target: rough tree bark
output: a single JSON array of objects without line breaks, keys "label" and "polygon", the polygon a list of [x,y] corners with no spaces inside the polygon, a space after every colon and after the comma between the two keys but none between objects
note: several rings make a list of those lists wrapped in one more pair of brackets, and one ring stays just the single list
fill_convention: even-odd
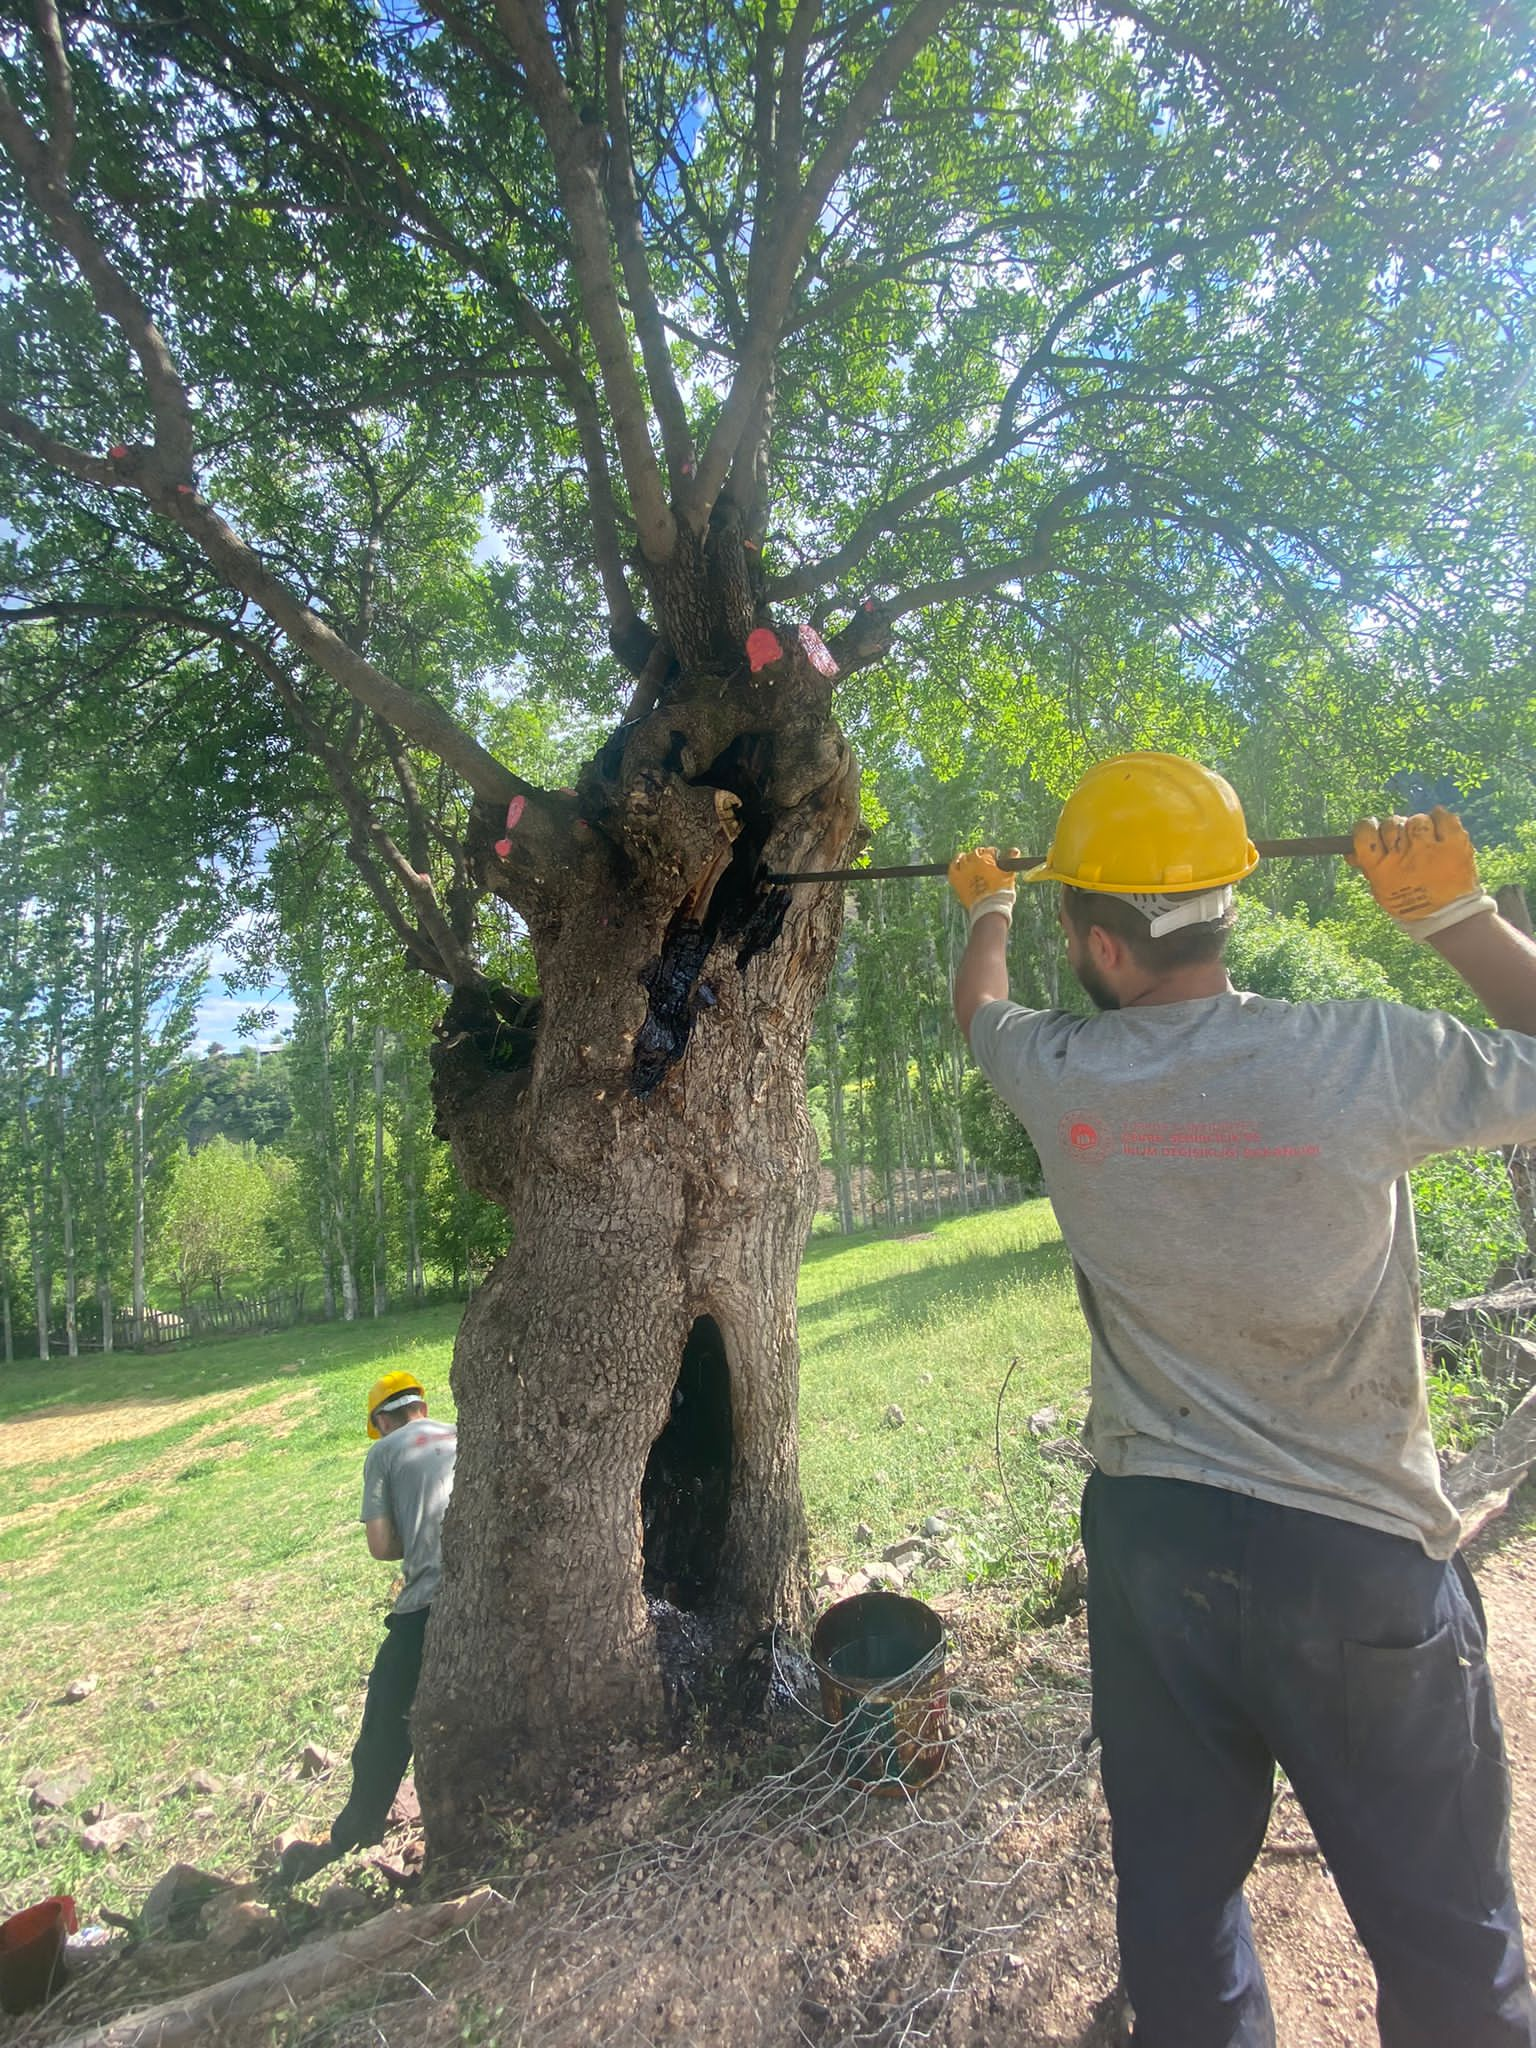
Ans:
[{"label": "rough tree bark", "polygon": [[539,963],[540,1005],[527,1066],[528,1013],[503,993],[461,989],[445,1021],[434,1074],[438,1121],[467,1180],[508,1210],[513,1246],[472,1300],[456,1346],[454,1394],[479,1423],[461,1444],[439,1596],[416,1714],[419,1780],[434,1848],[451,1850],[474,1835],[487,1805],[547,1793],[562,1764],[661,1724],[665,1625],[675,1607],[709,1619],[722,1639],[806,1613],[806,1540],[797,1469],[795,1282],[815,1202],[817,1151],[804,1097],[804,1055],[841,926],[839,890],[769,891],[762,872],[842,861],[858,828],[857,770],[830,714],[830,684],[793,642],[762,683],[746,669],[698,674],[620,732],[582,778],[567,867],[541,859],[515,877]]}]

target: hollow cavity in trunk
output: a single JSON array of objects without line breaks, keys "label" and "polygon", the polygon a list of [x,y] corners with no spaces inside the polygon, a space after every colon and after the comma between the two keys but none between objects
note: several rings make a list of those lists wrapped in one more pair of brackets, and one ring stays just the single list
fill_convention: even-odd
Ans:
[{"label": "hollow cavity in trunk", "polygon": [[650,1451],[641,1490],[645,1592],[688,1612],[708,1607],[715,1592],[720,1558],[729,1519],[733,1440],[730,1368],[723,1336],[713,1317],[706,1315],[695,1320],[687,1338],[667,1420]]}]

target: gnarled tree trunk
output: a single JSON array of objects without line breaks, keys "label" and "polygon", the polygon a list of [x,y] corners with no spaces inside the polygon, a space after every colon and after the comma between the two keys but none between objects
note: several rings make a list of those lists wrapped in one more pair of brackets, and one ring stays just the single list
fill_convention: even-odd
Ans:
[{"label": "gnarled tree trunk", "polygon": [[722,1647],[771,1621],[803,1618],[808,1578],[797,1460],[796,1277],[816,1198],[817,1149],[804,1098],[804,1053],[839,938],[841,891],[770,889],[765,873],[840,861],[857,830],[857,771],[829,713],[829,684],[793,643],[771,678],[707,675],[623,728],[583,776],[569,826],[569,860],[531,852],[515,897],[529,922],[541,974],[538,1012],[503,992],[460,990],[444,1023],[434,1072],[438,1120],[467,1179],[508,1209],[513,1245],[470,1304],[455,1351],[454,1384],[462,1420],[454,1498],[445,1527],[445,1566],[415,1718],[419,1777],[434,1850],[462,1847],[496,1803],[546,1796],[561,1769],[663,1723],[666,1631],[708,1627]]}]

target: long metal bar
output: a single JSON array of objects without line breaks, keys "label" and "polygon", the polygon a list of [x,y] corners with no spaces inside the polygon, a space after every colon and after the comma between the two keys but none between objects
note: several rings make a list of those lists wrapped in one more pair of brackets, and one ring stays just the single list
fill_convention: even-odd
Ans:
[{"label": "long metal bar", "polygon": [[[764,879],[773,885],[802,885],[840,880],[854,883],[882,879],[908,879],[947,876],[948,863],[935,862],[876,867],[860,867],[770,874]],[[1347,834],[1294,838],[1256,842],[1257,850],[1264,859],[1286,859],[1341,856],[1352,852],[1353,841]],[[1007,872],[1016,872],[1042,864],[1045,855],[1030,854],[1013,857],[999,855],[998,866]]]}]

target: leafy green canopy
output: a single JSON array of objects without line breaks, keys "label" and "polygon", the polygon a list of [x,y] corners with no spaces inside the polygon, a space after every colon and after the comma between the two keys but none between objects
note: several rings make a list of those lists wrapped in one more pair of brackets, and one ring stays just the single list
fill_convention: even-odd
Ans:
[{"label": "leafy green canopy", "polygon": [[[90,748],[177,730],[194,788],[232,807],[283,808],[294,736],[321,764],[369,884],[423,934],[420,963],[451,973],[473,934],[461,784],[494,803],[523,786],[498,707],[513,689],[604,720],[620,707],[620,671],[650,653],[679,561],[723,527],[743,537],[758,602],[853,631],[849,670],[909,626],[896,661],[847,684],[848,716],[938,763],[983,733],[1057,788],[1088,752],[1151,738],[1251,764],[1255,795],[1303,811],[1318,790],[1381,783],[1410,757],[1465,776],[1529,754],[1532,79],[1516,11],[1211,0],[1174,10],[907,5],[576,4],[276,5],[87,0],[65,23],[41,0],[31,24],[0,30],[0,405],[7,693]],[[476,558],[488,513],[505,539],[500,565]],[[443,916],[411,894],[427,873]]]}]

